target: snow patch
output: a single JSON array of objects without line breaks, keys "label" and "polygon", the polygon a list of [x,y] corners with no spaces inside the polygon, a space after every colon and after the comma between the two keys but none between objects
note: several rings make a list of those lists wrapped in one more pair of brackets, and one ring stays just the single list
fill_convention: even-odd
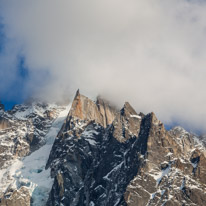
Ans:
[{"label": "snow patch", "polygon": [[86,130],[82,133],[81,137],[83,138],[90,143],[90,144],[94,146],[95,144],[96,146],[96,143],[94,135],[98,135],[99,133],[97,131],[93,130]]},{"label": "snow patch", "polygon": [[141,116],[137,115],[130,115],[130,117],[135,118],[141,119]]},{"label": "snow patch", "polygon": [[169,173],[171,168],[170,167],[169,165],[167,168],[162,170],[158,172],[155,172],[153,175],[152,173],[150,174],[156,181],[158,186],[160,182],[164,176],[168,176]]},{"label": "snow patch", "polygon": [[109,176],[114,172],[115,172],[121,168],[124,163],[125,162],[122,162],[119,164],[110,171],[107,175],[102,178],[109,181],[110,181],[110,180]]}]

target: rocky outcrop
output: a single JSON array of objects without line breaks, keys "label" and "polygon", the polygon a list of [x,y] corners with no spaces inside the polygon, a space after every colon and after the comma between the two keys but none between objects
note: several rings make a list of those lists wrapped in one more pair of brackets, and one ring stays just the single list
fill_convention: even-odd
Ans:
[{"label": "rocky outcrop", "polygon": [[31,203],[31,197],[29,191],[24,187],[22,187],[18,190],[13,191],[8,194],[3,198],[2,198],[0,202],[0,206],[29,206],[31,205],[30,201]]},{"label": "rocky outcrop", "polygon": [[80,95],[79,90],[78,90],[76,94],[68,117],[75,117],[81,120],[94,120],[98,123],[102,125],[103,125],[103,119],[95,102],[94,102],[88,98],[82,95]]},{"label": "rocky outcrop", "polygon": [[119,141],[123,142],[130,138],[131,137],[138,137],[139,132],[140,130],[141,120],[143,116],[138,115],[128,102],[127,101],[121,111],[117,113],[116,117],[113,122],[112,124],[113,136]]},{"label": "rocky outcrop", "polygon": [[72,105],[72,108],[66,120],[53,145],[47,165],[47,168],[51,168],[51,175],[54,179],[54,183],[47,204],[48,206],[65,205],[111,206],[116,205],[142,206],[157,205],[205,205],[206,198],[205,193],[206,189],[205,182],[205,148],[198,143],[197,137],[177,127],[169,131],[166,130],[162,122],[158,120],[154,113],[150,113],[146,115],[136,113],[129,103],[125,103],[124,107],[118,112],[106,102],[98,99],[96,103],[83,96],[78,91]]},{"label": "rocky outcrop", "polygon": [[12,124],[11,123],[9,120],[3,117],[0,117],[0,130],[3,130],[8,128],[11,127]]},{"label": "rocky outcrop", "polygon": [[87,125],[91,123],[92,122],[94,122],[106,128],[114,119],[117,112],[116,107],[112,106],[106,101],[100,98],[98,98],[96,102],[93,101],[83,95],[81,95],[79,91],[78,89],[75,96],[69,113],[67,119],[66,119],[64,124],[59,134],[60,135],[64,134],[64,132],[68,133],[71,135],[77,136],[79,137]]},{"label": "rocky outcrop", "polygon": [[195,164],[194,175],[197,179],[198,178],[201,183],[206,184],[206,157],[204,153],[200,153],[195,159],[197,160],[191,159],[195,162],[192,163]]},{"label": "rocky outcrop", "polygon": [[105,128],[106,127],[111,124],[112,124],[112,123],[116,116],[117,111],[115,107],[113,106],[107,101],[103,99],[99,96],[97,99],[96,104],[100,113],[102,117],[102,124]]},{"label": "rocky outcrop", "polygon": [[117,111],[116,111],[115,107],[109,105],[109,103],[99,97],[96,102],[94,102],[87,97],[84,97],[86,96],[80,94],[79,89],[76,94],[70,111],[67,120],[68,121],[69,120],[68,118],[76,118],[80,120],[94,121],[99,124],[105,127],[113,122],[114,119]]},{"label": "rocky outcrop", "polygon": [[[73,135],[68,131],[63,130],[56,140],[53,146],[47,166],[47,167],[51,167],[51,174],[54,179],[54,184],[52,188],[48,202],[48,205],[62,204],[65,205],[87,205],[91,204],[102,205],[114,205],[119,202],[124,203],[123,192],[126,186],[135,175],[139,166],[138,167],[139,156],[136,152],[138,144],[137,143],[137,138],[131,133],[127,143],[123,144],[114,137],[113,136],[113,125],[109,125],[105,129],[103,124],[99,124],[94,120],[89,123],[85,119],[86,125],[84,127],[84,131],[78,136]],[[125,114],[135,115],[134,110],[127,105],[120,113],[123,117]],[[82,127],[82,125],[77,125],[71,129],[74,130],[78,130],[78,127]],[[70,112],[67,120],[71,121],[72,117]],[[118,170],[122,170],[122,175],[119,174]],[[133,144],[133,150],[128,150]],[[130,175],[126,174],[130,171]],[[111,184],[111,182],[115,182],[115,184]],[[116,187],[119,185],[123,185],[120,187]],[[126,178],[120,178],[121,176]],[[109,199],[108,196],[112,196]]]},{"label": "rocky outcrop", "polygon": [[[202,147],[195,143],[194,139],[192,139],[192,135],[188,136],[185,130],[182,130],[177,133],[177,127],[170,131],[166,131],[162,123],[158,121],[154,114],[152,113],[147,116],[148,122],[150,118],[150,123],[142,123],[143,128],[150,128],[147,137],[146,145],[144,145],[144,161],[145,163],[141,168],[137,175],[130,183],[127,187],[125,194],[125,198],[128,205],[153,205],[157,206],[164,205],[182,205],[183,202],[186,205],[204,205],[206,196],[204,192],[206,188],[204,184],[205,184],[203,179],[196,180],[196,171],[198,167],[199,155],[203,155],[204,152],[193,152],[195,147]],[[139,138],[146,138],[145,134],[142,135],[141,130],[140,131]],[[199,192],[201,194],[201,198],[195,198],[191,196],[198,195]],[[189,190],[192,195],[187,195]],[[204,158],[202,158],[202,162],[204,165]],[[191,151],[187,148],[191,148]],[[200,168],[206,168],[204,166]]]},{"label": "rocky outcrop", "polygon": [[179,146],[180,144],[181,149],[184,153],[185,155],[189,153],[193,148],[194,150],[194,139],[195,135],[188,132],[182,128],[180,127],[175,127],[170,131],[169,132],[170,134],[175,137],[175,138],[178,142]]}]

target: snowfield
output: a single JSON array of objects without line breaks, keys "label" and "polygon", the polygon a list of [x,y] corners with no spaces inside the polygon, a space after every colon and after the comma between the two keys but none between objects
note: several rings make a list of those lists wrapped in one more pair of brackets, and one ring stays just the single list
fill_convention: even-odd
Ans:
[{"label": "snowfield", "polygon": [[[13,161],[12,165],[8,168],[0,171],[0,182],[4,182],[4,184],[0,186],[0,190],[5,190],[9,188],[19,189],[21,186],[25,186],[29,191],[32,197],[32,206],[38,206],[45,205],[47,200],[53,183],[53,179],[51,179],[50,174],[50,169],[46,170],[45,169],[46,164],[54,141],[64,122],[68,114],[71,105],[68,105],[58,116],[52,124],[52,125],[45,137],[46,144],[39,149],[27,156],[21,159],[17,159]],[[10,179],[8,182],[3,178],[8,176],[8,172],[12,180],[12,184]],[[20,118],[24,118],[24,115],[17,114]]]}]

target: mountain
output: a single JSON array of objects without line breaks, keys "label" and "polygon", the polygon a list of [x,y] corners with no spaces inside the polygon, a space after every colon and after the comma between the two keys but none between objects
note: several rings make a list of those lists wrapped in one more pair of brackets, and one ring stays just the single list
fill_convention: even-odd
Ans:
[{"label": "mountain", "polygon": [[13,205],[17,206],[22,205],[29,205],[33,201],[32,205],[43,205],[46,200],[50,187],[52,181],[49,177],[49,170],[45,172],[45,167],[47,159],[55,137],[59,131],[65,119],[69,109],[68,107],[55,104],[51,104],[39,102],[30,103],[21,105],[16,105],[11,111],[4,111],[3,105],[1,106],[0,115],[0,188],[1,206]]},{"label": "mountain", "polygon": [[[202,206],[206,205],[206,158],[205,135],[198,136],[188,132],[179,126],[167,131],[162,122],[158,120],[153,112],[146,115],[142,113],[137,113],[127,101],[121,111],[99,96],[95,102],[77,92],[71,106],[64,106],[36,103],[29,105],[20,105],[7,112],[1,109],[0,151],[1,158],[0,178],[1,206],[21,205],[50,206],[143,206],[162,206],[195,205]],[[10,150],[9,155],[4,151]]]}]

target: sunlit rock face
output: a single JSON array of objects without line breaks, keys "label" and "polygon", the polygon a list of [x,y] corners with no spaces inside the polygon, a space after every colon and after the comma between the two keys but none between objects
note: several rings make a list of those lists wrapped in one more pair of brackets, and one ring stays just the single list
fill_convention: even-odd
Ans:
[{"label": "sunlit rock face", "polygon": [[0,130],[3,130],[8,128],[11,127],[12,124],[11,123],[7,118],[1,117],[0,118]]},{"label": "sunlit rock face", "polygon": [[22,187],[18,190],[13,191],[9,194],[9,198],[7,193],[7,197],[3,198],[2,199],[0,205],[5,206],[3,205],[8,206],[30,206],[31,204],[31,197],[29,192],[27,188],[23,187]]},{"label": "sunlit rock face", "polygon": [[80,206],[78,205],[95,206],[120,206],[127,205],[134,206],[165,205],[169,206],[178,205],[206,205],[206,193],[205,177],[206,171],[205,148],[198,137],[187,132],[178,126],[168,132],[161,121],[158,120],[154,113],[150,113],[146,115],[141,113],[137,114],[130,104],[126,103],[120,111],[116,109],[103,99],[99,99],[95,102],[82,95],[78,91],[75,97],[70,111],[52,147],[46,168],[51,168],[51,177],[55,179],[47,203],[48,206],[65,205]]},{"label": "sunlit rock face", "polygon": [[[80,94],[78,89],[76,94],[70,111],[67,119],[67,123],[69,123],[71,118],[72,119],[76,119],[85,121],[89,122],[94,121],[98,124],[104,127],[112,123],[115,117],[117,112],[115,108],[115,107],[109,105],[109,103],[99,97],[96,102],[94,102],[88,98]],[[71,125],[64,125],[66,126],[65,130],[71,130]]]}]

